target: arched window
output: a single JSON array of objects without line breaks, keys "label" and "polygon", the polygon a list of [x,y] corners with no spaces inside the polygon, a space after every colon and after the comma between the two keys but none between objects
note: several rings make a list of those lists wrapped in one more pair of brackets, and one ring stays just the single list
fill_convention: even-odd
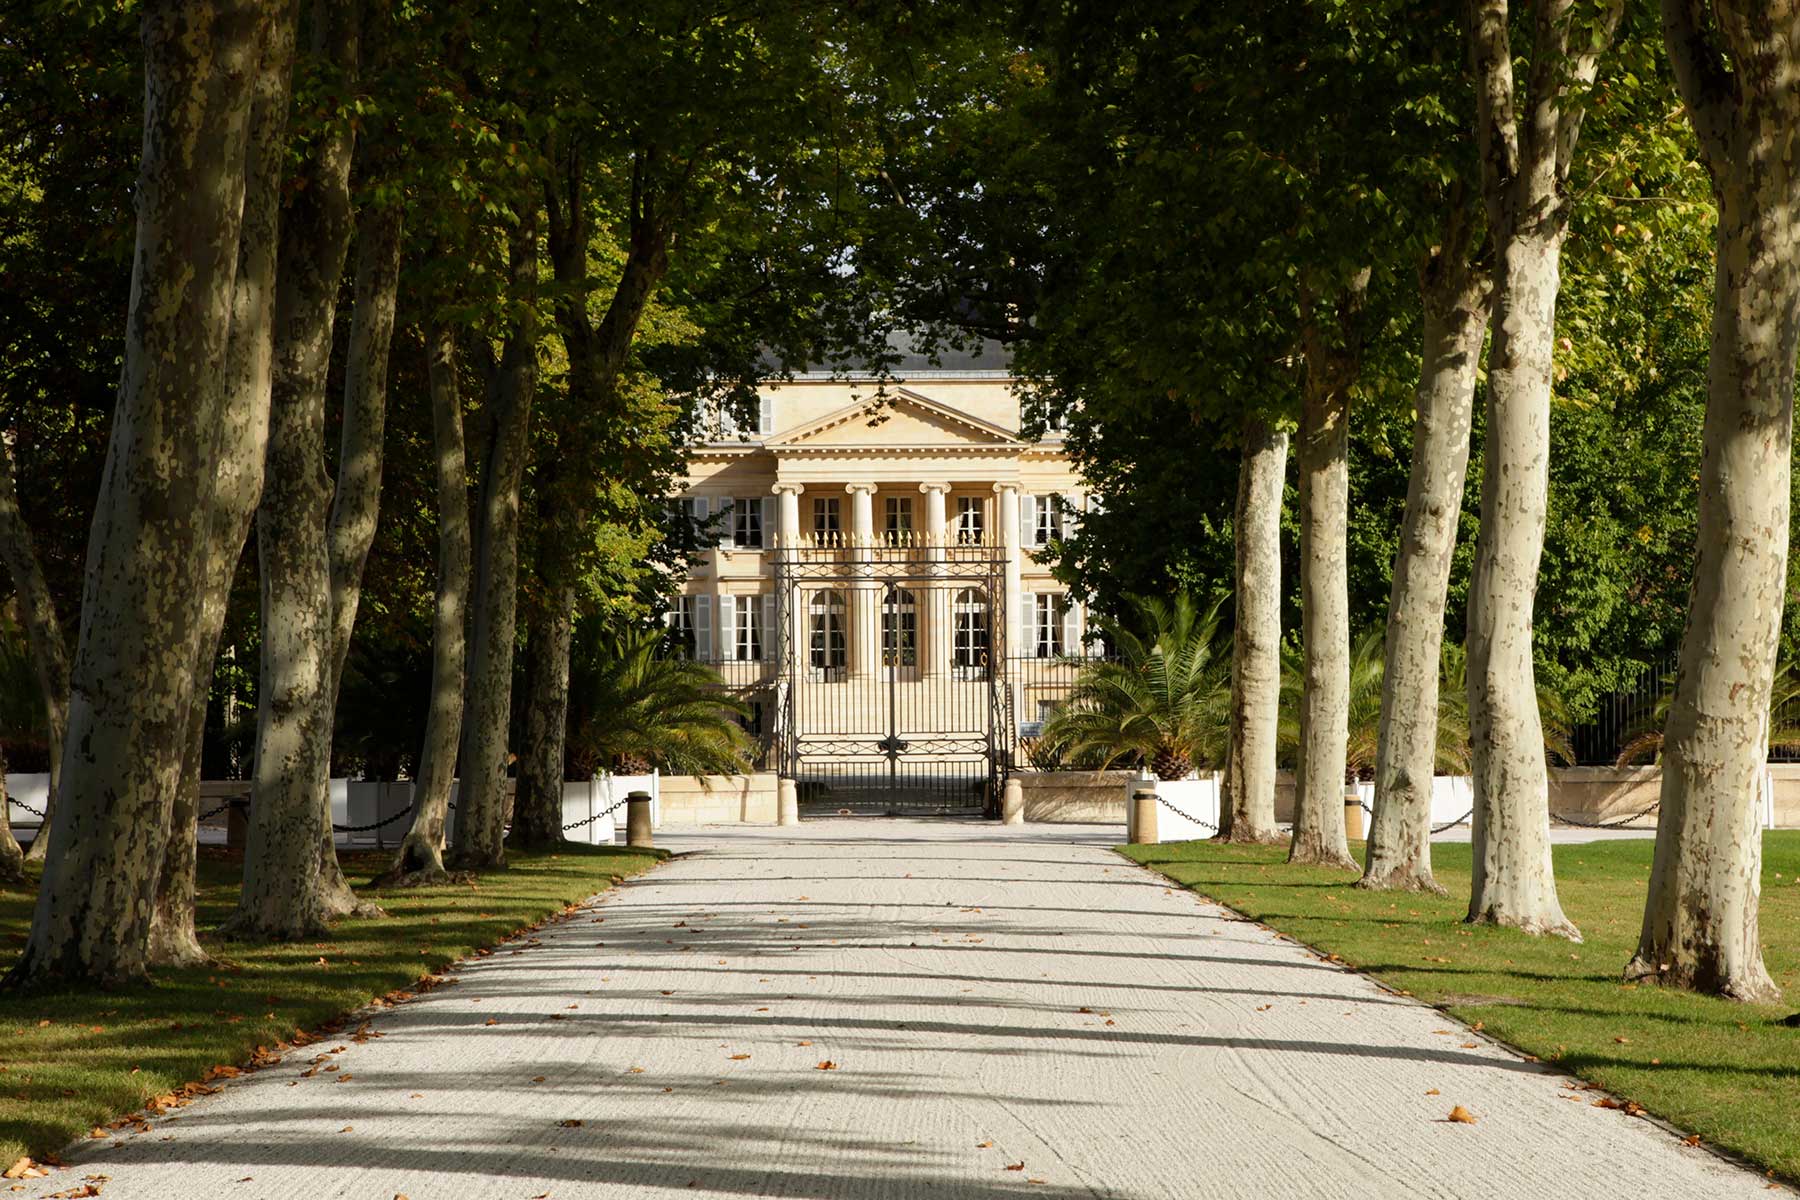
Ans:
[{"label": "arched window", "polygon": [[847,657],[846,626],[847,603],[843,592],[834,590],[822,590],[812,592],[808,606],[809,646],[809,665],[815,675],[830,678],[841,677]]},{"label": "arched window", "polygon": [[883,664],[888,667],[912,667],[917,665],[917,647],[918,621],[915,595],[910,589],[892,588],[885,598],[882,615],[882,642]]},{"label": "arched window", "polygon": [[958,678],[985,678],[989,663],[991,642],[991,607],[987,593],[980,588],[964,588],[956,594],[953,607],[953,664]]}]

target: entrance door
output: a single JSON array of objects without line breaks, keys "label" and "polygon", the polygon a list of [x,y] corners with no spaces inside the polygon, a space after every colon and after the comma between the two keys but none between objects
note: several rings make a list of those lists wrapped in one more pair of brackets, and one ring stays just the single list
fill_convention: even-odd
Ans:
[{"label": "entrance door", "polygon": [[794,579],[784,591],[793,618],[784,760],[796,781],[800,804],[807,814],[976,815],[997,811],[1001,689],[995,670],[996,624],[1003,612],[999,573],[938,564],[889,564],[883,574],[840,574]]}]

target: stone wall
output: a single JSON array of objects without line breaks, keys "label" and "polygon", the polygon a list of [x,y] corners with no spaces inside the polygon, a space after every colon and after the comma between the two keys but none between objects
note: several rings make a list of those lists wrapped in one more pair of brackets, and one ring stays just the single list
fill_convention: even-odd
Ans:
[{"label": "stone wall", "polygon": [[1025,821],[1033,823],[1124,823],[1126,819],[1125,783],[1135,773],[1128,771],[1052,771],[1048,772],[1021,772],[1015,775],[1022,787]]},{"label": "stone wall", "polygon": [[770,772],[752,774],[701,776],[661,776],[659,826],[673,826],[726,823],[776,824],[777,819],[777,774]]}]

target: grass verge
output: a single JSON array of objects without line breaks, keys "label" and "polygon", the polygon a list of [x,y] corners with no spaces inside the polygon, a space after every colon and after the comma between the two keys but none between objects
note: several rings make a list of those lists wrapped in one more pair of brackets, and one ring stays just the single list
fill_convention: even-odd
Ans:
[{"label": "grass verge", "polygon": [[[602,847],[574,846],[555,853],[509,852],[510,870],[482,875],[472,883],[374,894],[390,917],[341,922],[325,941],[270,945],[220,941],[209,937],[234,906],[241,878],[241,855],[216,849],[201,849],[197,917],[204,944],[217,960],[211,966],[158,972],[149,986],[115,991],[72,990],[0,995],[0,1167],[24,1155],[42,1159],[76,1138],[206,1076],[211,1068],[245,1063],[261,1048],[291,1041],[389,993],[414,987],[423,977],[658,862],[661,854]],[[28,928],[36,889],[0,888],[0,946],[21,946]],[[353,879],[367,879],[390,864],[392,853],[343,855],[344,870]]]},{"label": "grass verge", "polygon": [[1792,1179],[1800,1178],[1800,1030],[1780,1024],[1800,998],[1800,832],[1769,832],[1764,839],[1761,927],[1767,966],[1789,997],[1787,1006],[1753,1006],[1621,982],[1621,970],[1635,948],[1653,847],[1649,838],[1556,846],[1553,861],[1564,911],[1583,931],[1583,944],[1463,924],[1471,876],[1468,844],[1434,844],[1434,870],[1448,897],[1358,891],[1349,872],[1286,866],[1284,848],[1227,846],[1204,842],[1121,847],[1121,853],[1234,910],[1341,959],[1397,990],[1406,992],[1578,1077],[1591,1081],[1714,1144]]}]

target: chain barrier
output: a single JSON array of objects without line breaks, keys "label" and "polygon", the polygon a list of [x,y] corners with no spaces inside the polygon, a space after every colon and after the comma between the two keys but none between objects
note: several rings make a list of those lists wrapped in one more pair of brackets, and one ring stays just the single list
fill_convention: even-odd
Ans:
[{"label": "chain barrier", "polygon": [[[1429,834],[1434,835],[1447,831],[1466,822],[1472,817],[1473,807],[1472,807],[1459,817],[1449,822],[1430,827]],[[1358,804],[1367,815],[1372,818],[1375,814],[1373,808],[1359,797]]]},{"label": "chain barrier", "polygon": [[19,807],[24,809],[28,812],[42,819],[48,819],[48,815],[46,811],[40,810],[16,798],[8,797],[8,802]]},{"label": "chain barrier", "polygon": [[1588,821],[1554,813],[1550,814],[1551,819],[1557,822],[1579,828],[1594,829],[1612,829],[1621,828],[1641,819],[1660,807],[1660,798],[1640,810],[1627,816],[1605,821]]},{"label": "chain barrier", "polygon": [[234,797],[226,800],[213,809],[200,813],[196,819],[198,821],[205,821],[224,812],[234,805],[248,805],[248,799],[244,797]]},{"label": "chain barrier", "polygon": [[1441,825],[1431,827],[1429,832],[1433,835],[1443,832],[1469,821],[1473,813],[1472,807],[1459,817],[1452,821]]},{"label": "chain barrier", "polygon": [[1190,822],[1214,833],[1218,833],[1218,826],[1214,823],[1197,818],[1179,808],[1159,794],[1155,797],[1159,804]]},{"label": "chain barrier", "polygon": [[590,824],[602,818],[610,815],[629,802],[629,795],[618,801],[608,808],[587,818],[564,824],[561,828],[566,831]]}]

